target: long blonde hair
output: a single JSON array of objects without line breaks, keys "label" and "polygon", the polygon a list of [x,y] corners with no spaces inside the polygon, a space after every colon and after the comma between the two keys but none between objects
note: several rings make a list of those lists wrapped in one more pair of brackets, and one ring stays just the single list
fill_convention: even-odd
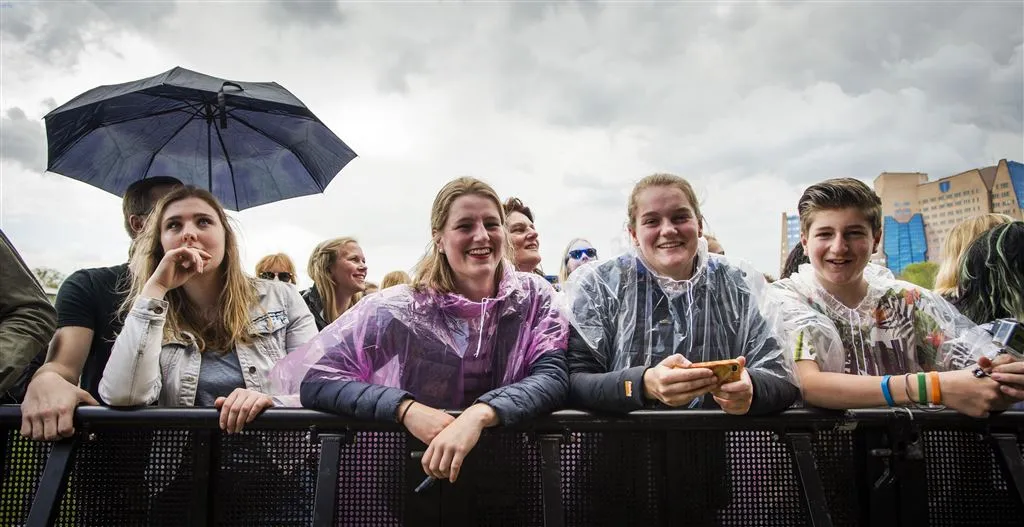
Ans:
[{"label": "long blonde hair", "polygon": [[959,263],[963,254],[975,239],[984,232],[998,225],[1012,222],[1013,218],[1005,214],[993,213],[987,213],[972,217],[962,221],[953,227],[948,234],[942,248],[942,259],[935,280],[934,291],[944,296],[956,296],[959,284]]},{"label": "long blonde hair", "polygon": [[185,341],[184,331],[194,335],[200,352],[210,349],[227,352],[238,344],[252,343],[251,309],[259,304],[254,279],[245,275],[242,269],[236,236],[222,207],[214,196],[206,190],[190,186],[174,189],[156,204],[135,242],[135,250],[129,260],[131,279],[126,298],[120,312],[127,314],[164,256],[161,240],[163,215],[170,204],[186,199],[196,198],[205,202],[213,208],[225,232],[224,258],[217,271],[223,277],[224,285],[219,294],[215,311],[219,315],[216,320],[208,321],[202,316],[204,310],[192,303],[182,287],[168,291],[164,299],[169,303],[164,328],[163,341]]},{"label": "long blonde hair", "polygon": [[340,249],[351,243],[359,244],[354,237],[340,237],[320,242],[310,256],[307,267],[307,272],[313,281],[322,301],[324,318],[327,323],[331,323],[358,301],[361,295],[355,294],[345,308],[339,311],[336,306],[335,289],[336,284],[331,275],[330,271],[337,261]]},{"label": "long blonde hair", "polygon": [[566,246],[562,254],[561,265],[558,277],[558,281],[560,284],[566,282],[569,276],[568,265],[569,252],[573,245],[579,242],[584,242],[591,243],[587,240],[582,238],[573,238]]},{"label": "long blonde hair", "polygon": [[[500,224],[505,225],[506,217],[500,199],[492,187],[483,181],[470,177],[460,177],[449,182],[436,194],[431,211],[431,242],[425,254],[414,268],[413,286],[420,290],[429,288],[442,293],[450,293],[457,292],[453,271],[446,257],[438,251],[437,245],[448,219],[452,205],[456,199],[465,195],[479,195],[494,202],[499,216]],[[495,279],[499,281],[504,272],[505,265],[511,265],[510,259],[512,252],[510,238],[505,234],[503,248],[503,254],[497,266]]]},{"label": "long blonde hair", "polygon": [[397,270],[388,273],[384,276],[381,282],[380,287],[381,290],[398,285],[407,284],[411,284],[411,279],[407,273],[401,270]]}]

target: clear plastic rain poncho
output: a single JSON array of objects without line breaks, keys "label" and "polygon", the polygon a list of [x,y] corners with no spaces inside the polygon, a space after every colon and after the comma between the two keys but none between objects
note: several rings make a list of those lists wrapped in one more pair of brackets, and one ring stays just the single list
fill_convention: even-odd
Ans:
[{"label": "clear plastic rain poncho", "polygon": [[816,360],[821,371],[873,376],[902,374],[936,370],[943,371],[965,368],[983,355],[994,356],[998,351],[990,336],[937,294],[905,281],[896,280],[887,268],[869,263],[864,272],[868,287],[867,294],[856,308],[849,308],[825,290],[818,280],[812,264],[802,264],[797,273],[773,284],[772,296],[782,315],[782,331],[786,333],[794,360]]},{"label": "clear plastic rain poncho", "polygon": [[762,274],[748,264],[731,261],[723,256],[708,253],[706,239],[699,238],[696,268],[691,279],[681,281],[658,275],[633,251],[599,264],[589,264],[576,270],[564,286],[560,304],[575,328],[599,361],[610,372],[641,365],[652,366],[672,354],[679,353],[693,363],[746,357],[746,368],[796,384],[793,367],[775,331],[777,324],[770,319],[773,313],[765,313],[767,284]]},{"label": "clear plastic rain poncho", "polygon": [[531,365],[546,352],[565,351],[569,325],[552,303],[553,289],[541,277],[512,271],[507,266],[495,297],[473,302],[458,294],[442,294],[430,290],[418,291],[409,286],[395,286],[366,297],[328,326],[303,348],[279,361],[271,373],[271,384],[280,404],[297,405],[300,385],[304,378],[319,380],[358,381],[407,390],[421,403],[439,408],[463,408],[487,391],[519,381],[528,376]]}]

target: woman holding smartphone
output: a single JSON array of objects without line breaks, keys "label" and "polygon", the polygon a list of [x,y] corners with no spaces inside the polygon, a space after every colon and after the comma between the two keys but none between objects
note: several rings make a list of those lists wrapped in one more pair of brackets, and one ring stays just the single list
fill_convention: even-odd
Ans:
[{"label": "woman holding smartphone", "polygon": [[[703,218],[691,185],[681,177],[657,173],[638,182],[631,193],[628,208],[628,230],[636,251],[575,272],[564,286],[572,328],[568,347],[571,404],[590,409],[617,412],[659,407],[720,408],[730,414],[761,414],[782,411],[794,402],[798,393],[791,367],[777,337],[759,309],[766,286],[762,274],[708,253],[706,241],[702,238]],[[738,381],[721,383],[711,369],[690,365],[734,358],[743,369]]]},{"label": "woman holding smartphone", "polygon": [[[643,179],[633,188],[628,204],[628,230],[635,250],[597,265],[588,265],[575,271],[563,287],[571,329],[568,347],[570,378],[570,404],[588,409],[622,413],[645,408],[720,408],[731,415],[764,414],[784,410],[795,401],[798,391],[781,344],[760,310],[762,296],[767,286],[760,272],[738,266],[722,256],[709,254],[703,234],[703,218],[694,192],[688,181],[674,175],[656,174]],[[666,491],[678,497],[677,508],[686,511],[686,525],[715,525],[718,513],[732,501],[731,481],[727,467],[731,443],[724,433],[701,438],[698,445],[686,444],[686,436],[672,433],[644,440],[611,434],[599,436],[588,450],[595,459],[593,463],[582,463],[568,479],[580,487],[567,495],[620,495],[623,487],[633,488],[633,496],[656,496]],[[591,517],[582,523],[631,524],[664,524],[664,503],[627,500],[603,498]],[[643,478],[627,482],[614,466],[670,466],[666,480]],[[692,367],[697,363],[727,360],[721,379],[710,367]]]}]

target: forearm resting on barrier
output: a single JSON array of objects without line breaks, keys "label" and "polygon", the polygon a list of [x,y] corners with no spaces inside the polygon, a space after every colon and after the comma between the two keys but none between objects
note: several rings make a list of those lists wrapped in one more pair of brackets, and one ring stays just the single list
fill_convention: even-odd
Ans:
[{"label": "forearm resting on barrier", "polygon": [[[813,406],[835,409],[848,409],[893,406],[926,405],[931,401],[936,387],[928,380],[924,380],[924,389],[921,388],[919,374],[891,375],[886,383],[892,401],[887,401],[882,385],[885,377],[854,375],[842,373],[821,372],[814,360],[797,361],[797,368],[804,400]],[[986,417],[993,411],[1005,409],[1006,404],[1000,395],[999,383],[987,377],[976,378],[970,369],[937,373],[936,381],[938,393],[935,397],[939,403],[964,414],[975,417]]]}]

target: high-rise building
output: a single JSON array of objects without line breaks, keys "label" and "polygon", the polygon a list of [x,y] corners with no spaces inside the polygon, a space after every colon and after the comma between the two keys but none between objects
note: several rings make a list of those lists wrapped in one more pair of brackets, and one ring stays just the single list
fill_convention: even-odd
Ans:
[{"label": "high-rise building", "polygon": [[788,214],[783,212],[781,216],[782,221],[781,226],[782,237],[780,246],[781,250],[780,257],[780,277],[785,266],[785,263],[792,248],[800,243],[800,223],[798,214]]},{"label": "high-rise building", "polygon": [[971,170],[930,182],[924,173],[899,173],[883,172],[874,181],[874,190],[881,197],[883,213],[883,239],[881,245],[886,264],[897,276],[908,264],[925,261],[938,261],[941,257],[942,246],[951,228],[965,219],[981,214],[993,212],[1006,214],[1019,220],[1024,218],[1024,164],[1004,159],[994,166]]}]

